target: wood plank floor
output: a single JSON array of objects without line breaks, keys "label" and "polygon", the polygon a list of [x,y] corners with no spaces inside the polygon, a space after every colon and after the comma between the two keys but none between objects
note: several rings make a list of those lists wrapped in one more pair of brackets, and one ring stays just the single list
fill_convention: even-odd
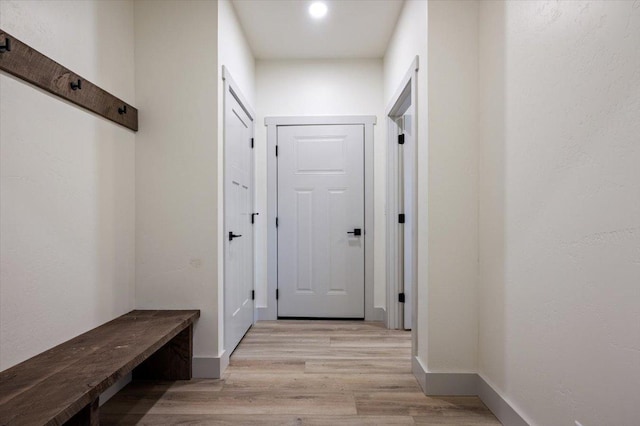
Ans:
[{"label": "wood plank floor", "polygon": [[247,334],[230,359],[230,364],[222,380],[193,380],[189,382],[135,382],[126,387],[101,408],[101,424],[117,424],[157,425],[162,424],[255,425],[472,425],[501,425],[477,397],[425,397],[411,372],[410,357],[410,332],[387,330],[381,324],[343,321],[266,321],[257,323]]}]

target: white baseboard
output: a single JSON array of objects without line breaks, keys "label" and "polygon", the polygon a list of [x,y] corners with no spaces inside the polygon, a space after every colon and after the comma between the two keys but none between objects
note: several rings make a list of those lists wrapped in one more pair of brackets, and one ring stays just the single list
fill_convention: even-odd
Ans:
[{"label": "white baseboard", "polygon": [[426,383],[426,374],[427,376],[426,370],[417,356],[413,356],[412,359],[412,372],[419,384],[424,393],[427,394],[426,389],[427,388]]},{"label": "white baseboard", "polygon": [[267,307],[259,307],[255,309],[256,313],[256,321],[277,320],[277,315],[275,315],[275,312],[271,312],[271,310]]},{"label": "white baseboard", "polygon": [[220,379],[229,364],[229,356],[226,350],[218,357],[194,357],[192,366],[194,378],[207,378]]},{"label": "white baseboard", "polygon": [[530,426],[523,418],[492,386],[488,384],[486,380],[476,373],[434,373],[428,372],[417,356],[412,359],[412,371],[424,393],[430,396],[442,396],[446,395],[453,396],[478,396],[504,426]]},{"label": "white baseboard", "polygon": [[99,400],[99,405],[101,406],[109,400],[118,392],[121,390],[132,381],[132,373],[129,373],[124,377],[119,380],[107,389],[100,395]]},{"label": "white baseboard", "polygon": [[482,376],[478,375],[478,396],[483,402],[501,422],[504,426],[529,426],[528,422],[524,420],[522,416],[513,408],[511,404],[496,391]]},{"label": "white baseboard", "polygon": [[427,373],[425,380],[426,385],[425,394],[429,395],[438,396],[454,395],[459,396],[474,396],[478,395],[477,387],[478,377],[476,373]]},{"label": "white baseboard", "polygon": [[385,322],[385,327],[386,325],[386,317],[387,317],[385,308],[381,307],[374,307],[373,313],[373,317],[372,321]]},{"label": "white baseboard", "polygon": [[414,357],[412,361],[412,371],[419,383],[422,389],[425,394],[434,396],[455,395],[463,396],[468,395],[478,395],[477,386],[478,375],[475,373],[434,373],[428,372],[418,357]]}]

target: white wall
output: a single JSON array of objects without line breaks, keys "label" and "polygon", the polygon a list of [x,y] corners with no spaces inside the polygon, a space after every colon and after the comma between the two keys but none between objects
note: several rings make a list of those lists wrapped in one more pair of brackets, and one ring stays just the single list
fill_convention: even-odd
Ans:
[{"label": "white wall", "polygon": [[217,126],[218,108],[217,2],[191,1],[187,6],[180,0],[164,1],[135,1],[135,56],[136,94],[140,115],[140,129],[136,137],[136,304],[138,308],[185,309],[201,309],[201,316],[195,327],[194,357],[211,359],[218,356],[218,261],[220,254],[217,243],[219,206],[218,201],[218,130]]},{"label": "white wall", "polygon": [[[182,1],[141,1],[136,2],[136,89],[140,108],[144,111],[137,140],[139,154],[136,165],[138,192],[137,236],[138,240],[137,257],[138,266],[136,302],[140,308],[201,308],[201,317],[196,326],[194,341],[194,355],[197,359],[197,375],[216,376],[219,364],[210,362],[223,354],[224,312],[223,299],[223,202],[222,65],[226,66],[251,104],[254,96],[254,60],[231,5],[228,0],[190,2],[187,8]],[[177,52],[172,60],[168,60],[167,51]],[[166,22],[171,22],[174,31],[166,31]]]},{"label": "white wall", "polygon": [[[255,59],[242,28],[239,22],[231,1],[227,0],[218,0],[218,37],[219,43],[218,47],[219,69],[220,73],[219,84],[219,89],[222,90],[222,81],[221,68],[224,65],[230,73],[242,92],[243,95],[252,108],[255,108],[255,64]],[[221,96],[219,106],[222,107],[222,98]],[[222,113],[219,118],[222,119]]]},{"label": "white wall", "polygon": [[574,425],[574,419],[585,425],[637,425],[640,418],[639,390],[640,386],[640,124],[640,9],[638,2],[601,1],[487,2],[480,2],[480,85],[481,89],[480,204],[480,311],[479,372],[535,425]]},{"label": "white wall", "polygon": [[477,305],[478,247],[478,47],[478,4],[474,1],[428,1],[428,54],[429,166],[428,295],[428,348],[427,365],[430,372],[475,372],[477,367],[478,314]]},{"label": "white wall", "polygon": [[[428,105],[427,101],[428,39],[427,29],[428,19],[427,0],[407,0],[404,6],[384,57],[383,65],[384,71],[384,100],[385,110],[395,100],[391,98],[397,90],[414,59],[418,54],[420,67],[417,80],[418,99],[416,104],[418,125],[417,146],[417,167],[418,181],[416,187],[418,202],[417,240],[418,246],[417,255],[418,271],[416,280],[418,284],[418,305],[417,320],[414,326],[417,330],[417,344],[418,358],[426,366],[428,340],[427,336],[428,294],[428,230],[426,225],[428,221],[428,166],[429,162],[428,143]],[[385,123],[385,119],[380,123]]]},{"label": "white wall", "polygon": [[[265,117],[274,116],[360,115],[376,115],[379,124],[374,127],[374,217],[375,237],[374,306],[385,307],[385,223],[384,208],[386,188],[385,146],[383,114],[383,72],[382,61],[378,59],[324,60],[259,60],[256,64],[256,107],[258,118],[256,122],[256,164],[257,212],[267,212],[267,162]],[[256,249],[259,256],[256,263],[256,306],[265,308],[267,301],[267,255],[266,213],[259,217],[258,223],[262,225],[256,228]]]},{"label": "white wall", "polygon": [[385,105],[389,105],[414,57],[419,56],[417,113],[418,121],[417,187],[418,199],[418,290],[417,347],[418,359],[429,372],[475,372],[477,364],[477,272],[478,268],[477,179],[477,80],[478,74],[477,23],[478,11],[476,2],[418,1],[406,2],[385,55]]},{"label": "white wall", "polygon": [[[255,88],[255,62],[253,54],[240,25],[230,0],[218,0],[218,96],[218,145],[218,199],[219,213],[217,225],[221,236],[224,230],[223,216],[224,210],[224,147],[223,134],[224,112],[223,104],[224,98],[224,90],[222,76],[222,66],[226,67],[248,103],[250,108],[255,108]],[[224,299],[223,295],[224,271],[224,238],[217,238],[219,255],[218,261],[218,280],[220,284],[218,290],[218,319],[219,323],[218,336],[218,348],[224,348]]]},{"label": "white wall", "polygon": [[[133,132],[2,73],[0,81],[0,371],[131,310],[134,306],[134,176],[135,144]],[[86,2],[82,1],[48,2],[2,0],[0,4],[0,27],[36,49],[117,96],[134,105],[134,57],[133,3],[128,1],[116,2]]]}]

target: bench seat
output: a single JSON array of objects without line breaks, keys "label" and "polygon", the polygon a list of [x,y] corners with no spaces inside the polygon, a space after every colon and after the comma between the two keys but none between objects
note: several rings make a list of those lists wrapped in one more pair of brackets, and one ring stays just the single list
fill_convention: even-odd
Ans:
[{"label": "bench seat", "polygon": [[0,373],[0,425],[22,425],[99,424],[98,409],[98,399],[101,393],[132,371],[134,379],[165,380],[189,380],[192,375],[192,346],[193,324],[200,314],[199,310],[180,311],[158,310],[135,310],[59,345]]}]

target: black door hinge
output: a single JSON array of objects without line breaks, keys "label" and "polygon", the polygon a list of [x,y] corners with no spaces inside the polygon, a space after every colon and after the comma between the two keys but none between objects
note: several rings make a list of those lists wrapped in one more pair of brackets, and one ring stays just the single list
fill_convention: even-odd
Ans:
[{"label": "black door hinge", "polygon": [[251,290],[251,299],[254,300],[255,300],[255,290]]},{"label": "black door hinge", "polygon": [[275,221],[276,229],[278,226],[278,217],[276,217]]},{"label": "black door hinge", "polygon": [[251,147],[253,150],[254,146],[254,138],[251,138],[250,145],[251,143]]},{"label": "black door hinge", "polygon": [[405,293],[399,293],[398,296],[398,302],[403,303],[405,303]]},{"label": "black door hinge", "polygon": [[275,148],[275,154],[277,158],[278,155],[278,145],[276,145]]},{"label": "black door hinge", "polygon": [[280,299],[279,298],[279,292],[277,288],[276,290],[276,300]]},{"label": "black door hinge", "polygon": [[398,217],[398,223],[403,224],[405,223],[405,214],[399,214]]},{"label": "black door hinge", "polygon": [[403,134],[399,134],[398,137],[398,144],[403,145],[405,142],[405,135]]}]

